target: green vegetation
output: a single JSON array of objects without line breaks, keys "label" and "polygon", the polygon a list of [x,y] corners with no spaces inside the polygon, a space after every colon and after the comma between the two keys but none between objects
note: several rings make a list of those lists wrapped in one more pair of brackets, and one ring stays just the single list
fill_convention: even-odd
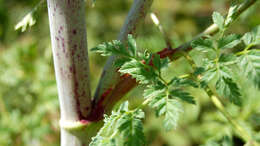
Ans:
[{"label": "green vegetation", "polygon": [[[136,40],[129,34],[127,47],[119,41],[110,41],[115,39],[123,23],[132,1],[128,0],[93,1],[94,8],[90,0],[86,2],[87,9],[86,13],[89,48],[101,54],[102,56],[89,51],[90,58],[91,90],[95,90],[102,68],[105,62],[105,56],[115,55],[120,56],[114,64],[118,67],[121,74],[129,74],[140,83],[138,87],[125,96],[113,110],[112,115],[106,115],[103,126],[92,140],[91,145],[129,145],[133,146],[146,144],[153,146],[161,145],[172,146],[189,146],[194,145],[217,146],[221,145],[234,146],[260,142],[260,66],[260,53],[259,49],[260,39],[260,18],[259,1],[234,23],[237,16],[233,14],[237,9],[237,5],[230,6],[229,12],[226,7],[231,1],[223,0],[201,1],[187,0],[155,1],[151,10],[160,17],[160,22],[169,36],[172,45],[176,47],[190,40],[194,36],[202,31],[212,23],[217,24],[221,31],[213,36],[206,35],[196,39],[191,44],[194,49],[188,53],[183,53],[179,59],[174,61],[169,58],[160,59],[160,55],[152,55],[166,47],[163,36],[148,16],[139,30],[139,34]],[[39,2],[31,0],[9,1],[0,0],[0,134],[0,145],[60,145],[59,124],[59,105],[52,58],[46,6],[44,2],[26,18],[33,24],[34,20],[31,16],[36,19],[36,23],[23,33],[13,30],[18,21],[31,10]],[[99,46],[99,42],[106,42]],[[228,12],[225,17],[223,15]]]}]

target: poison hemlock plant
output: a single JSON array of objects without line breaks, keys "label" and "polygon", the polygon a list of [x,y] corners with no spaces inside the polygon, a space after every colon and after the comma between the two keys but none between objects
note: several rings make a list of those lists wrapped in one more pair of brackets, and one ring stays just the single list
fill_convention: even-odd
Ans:
[{"label": "poison hemlock plant", "polygon": [[[193,81],[187,78],[173,77],[171,81],[167,81],[162,77],[161,72],[162,68],[167,66],[169,62],[167,58],[162,60],[159,55],[153,55],[147,52],[141,53],[137,52],[137,48],[136,43],[132,36],[133,35],[129,35],[127,49],[120,41],[113,41],[108,43],[104,43],[92,49],[92,50],[100,53],[105,56],[113,54],[121,57],[115,62],[116,66],[120,67],[118,71],[123,74],[129,74],[134,78],[141,84],[146,85],[146,88],[144,92],[144,102],[137,108],[133,110],[133,114],[131,119],[136,121],[137,126],[141,127],[142,124],[140,123],[143,116],[135,116],[134,111],[138,111],[147,105],[155,109],[156,116],[164,116],[163,127],[168,131],[176,128],[178,120],[180,115],[183,111],[182,106],[182,101],[193,104],[195,104],[194,98],[186,91],[184,89],[189,86],[197,87],[197,84]],[[143,145],[144,141],[140,141],[133,138],[131,134],[123,134],[125,131],[120,131],[120,127],[113,122],[108,122],[116,119],[116,121],[120,119],[120,117],[127,120],[128,118],[120,115],[116,116],[115,115],[116,112],[112,112],[112,114],[110,117],[106,117],[105,124],[99,133],[103,133],[103,129],[107,126],[108,127],[116,126],[118,130],[121,134],[127,136],[124,138],[126,139],[125,144],[131,146],[138,145]],[[92,145],[100,145],[104,144],[106,138],[101,136],[98,134],[93,140]],[[124,128],[121,129],[130,129],[136,124],[124,124]],[[109,137],[110,145],[116,144],[119,141]],[[143,133],[140,129],[136,129],[136,134],[144,138]],[[122,107],[125,103],[124,104],[118,109],[122,109]]]},{"label": "poison hemlock plant", "polygon": [[[119,41],[106,42],[92,49],[104,56],[116,55],[118,57],[114,64],[122,75],[130,76],[145,87],[143,95],[145,100],[137,108],[131,109],[128,108],[128,102],[123,102],[117,110],[115,110],[109,115],[104,115],[104,124],[102,128],[97,126],[104,112],[107,114],[109,110],[103,112],[102,98],[98,101],[91,102],[91,96],[90,94],[80,99],[76,98],[72,100],[79,106],[77,110],[70,108],[71,103],[63,105],[69,105],[68,111],[60,112],[69,115],[65,120],[61,118],[62,136],[62,145],[78,144],[81,143],[84,145],[89,143],[86,137],[77,135],[77,130],[83,127],[89,129],[93,128],[93,131],[89,130],[87,134],[83,132],[87,136],[95,134],[95,130],[100,129],[96,136],[92,138],[90,145],[95,146],[111,145],[115,146],[119,145],[136,146],[146,145],[143,129],[143,125],[144,115],[143,108],[148,106],[155,110],[156,117],[164,117],[163,124],[165,130],[169,131],[177,127],[180,115],[184,112],[182,103],[196,104],[194,97],[187,91],[187,87],[200,88],[204,90],[225,119],[232,128],[232,130],[228,130],[227,135],[217,140],[208,140],[207,145],[233,145],[231,133],[238,136],[248,144],[255,143],[254,132],[248,132],[247,129],[240,125],[240,119],[234,119],[225,108],[224,104],[222,99],[228,99],[231,103],[242,107],[245,103],[243,102],[241,90],[239,85],[234,77],[233,68],[240,68],[242,74],[248,78],[258,88],[260,88],[260,52],[257,48],[260,43],[260,25],[242,36],[235,34],[224,34],[232,22],[244,11],[256,2],[256,0],[246,0],[242,4],[232,5],[226,17],[223,17],[219,12],[214,12],[212,16],[214,24],[212,33],[204,33],[205,35],[191,42],[191,47],[202,53],[208,54],[209,57],[205,57],[203,64],[197,65],[187,53],[183,55],[188,61],[192,67],[193,72],[166,80],[162,74],[162,68],[167,67],[170,60],[161,54],[151,54],[146,51],[142,53],[137,52],[137,46],[133,36],[129,35],[127,45]],[[54,62],[60,65],[65,64],[64,61],[73,66],[62,66],[68,68],[73,77],[68,79],[73,81],[59,89],[65,90],[72,89],[71,92],[60,99],[65,103],[72,101],[65,97],[74,97],[69,94],[75,92],[75,97],[79,97],[78,90],[69,87],[77,88],[82,85],[83,91],[88,83],[88,79],[84,78],[88,75],[88,57],[79,55],[87,49],[87,43],[83,41],[83,46],[81,51],[75,53],[80,38],[86,42],[86,35],[77,31],[85,29],[84,25],[77,24],[84,24],[84,12],[83,1],[68,1],[68,2],[48,0],[48,8],[53,17],[50,17],[51,35],[56,43],[62,40],[66,43],[67,49],[75,49],[67,52],[72,56],[67,54],[61,62]],[[135,1],[132,8],[137,12],[130,11],[128,22],[133,22],[130,26],[126,25],[122,39],[129,33],[134,31],[127,28],[134,28],[145,15],[152,2],[153,1]],[[39,4],[14,27],[26,31],[27,26],[31,26],[35,24],[35,16],[40,5],[45,1],[41,0]],[[79,15],[73,9],[63,9],[65,6],[76,6],[79,11]],[[168,51],[175,52],[183,52],[176,48],[176,50],[171,49],[170,43],[166,40],[168,47]],[[66,30],[60,39],[55,36],[64,30]],[[75,73],[84,72],[87,74],[83,77]],[[244,49],[240,50],[238,44],[244,44]],[[216,36],[208,36],[219,30]],[[59,15],[55,15],[56,11],[61,11]],[[63,74],[63,68],[61,67],[59,72]],[[111,92],[103,92],[103,95],[107,95]],[[76,39],[72,39],[71,31]],[[67,19],[60,19],[59,16],[65,17]],[[59,49],[59,45],[52,50]],[[75,122],[70,122],[70,120],[79,120]],[[92,0],[92,4],[95,5],[95,0]],[[87,94],[82,91],[82,96]],[[86,58],[85,62],[80,58]],[[82,65],[86,65],[82,71]],[[55,54],[60,58],[59,53]],[[74,20],[64,22],[69,19]],[[61,24],[66,24],[63,26],[58,26]],[[230,53],[232,48],[234,53]],[[76,53],[78,57],[73,57]],[[74,58],[81,59],[75,61]],[[62,79],[57,79],[57,81],[62,81]],[[185,52],[189,51],[186,47]],[[95,111],[96,108],[101,111]],[[82,40],[80,44],[82,47]]]},{"label": "poison hemlock plant", "polygon": [[[163,59],[157,54],[151,54],[146,51],[142,53],[138,52],[136,43],[132,35],[128,35],[128,40],[127,47],[119,41],[105,42],[91,50],[99,53],[104,56],[117,55],[118,57],[114,64],[122,75],[127,74],[136,79],[137,82],[146,86],[143,94],[144,100],[142,104],[135,109],[129,110],[126,102],[122,104],[116,112],[112,112],[111,116],[105,116],[105,124],[100,130],[97,136],[92,139],[91,145],[118,145],[123,143],[130,146],[139,145],[144,145],[145,141],[144,138],[142,122],[144,115],[141,109],[148,105],[154,109],[157,117],[164,116],[163,125],[166,131],[176,128],[180,116],[183,111],[182,102],[186,102],[192,104],[196,103],[193,96],[185,90],[187,87],[202,88],[207,92],[209,96],[213,96],[213,102],[216,101],[216,105],[223,114],[228,118],[230,118],[220,101],[214,96],[225,98],[235,105],[241,106],[244,103],[241,97],[240,88],[233,76],[232,67],[241,67],[244,75],[254,82],[258,88],[260,84],[260,51],[252,48],[259,44],[260,32],[260,26],[256,27],[252,32],[247,33],[243,36],[235,34],[230,34],[226,35],[225,31],[233,20],[233,12],[236,8],[232,7],[226,19],[217,12],[213,12],[213,22],[219,27],[220,31],[216,37],[208,36],[204,36],[193,41],[191,45],[195,49],[203,53],[208,53],[210,57],[204,59],[204,63],[197,67],[193,60],[190,63],[196,66],[191,74],[178,77],[174,77],[168,81],[162,76],[161,71],[163,67],[167,67],[169,61],[168,57]],[[245,49],[236,53],[227,53],[227,50],[232,49],[244,41]],[[215,91],[210,87],[214,85]],[[230,119],[233,123],[234,127],[236,127],[232,119]]]}]

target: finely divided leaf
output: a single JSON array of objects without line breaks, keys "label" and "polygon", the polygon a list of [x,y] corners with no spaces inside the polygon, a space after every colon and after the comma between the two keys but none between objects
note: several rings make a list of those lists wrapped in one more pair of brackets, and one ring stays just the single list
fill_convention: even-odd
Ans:
[{"label": "finely divided leaf", "polygon": [[225,36],[219,39],[218,42],[218,48],[221,49],[233,48],[234,47],[238,44],[239,44],[241,40],[240,39],[241,37],[240,36],[235,34],[230,34],[232,35]]},{"label": "finely divided leaf", "polygon": [[154,71],[151,66],[146,65],[141,63],[141,62],[134,59],[130,60],[132,61],[127,62],[124,64],[122,66],[118,71],[124,74],[129,74],[138,81],[142,84],[146,84],[152,81],[156,78],[156,75]]},{"label": "finely divided leaf", "polygon": [[113,134],[115,126],[117,119],[120,115],[114,112],[111,113],[113,114],[109,117],[105,115],[104,124],[102,128],[99,131],[96,136],[92,138],[92,140],[90,144],[90,146],[101,146],[105,145],[110,146],[116,146],[116,142],[115,137],[111,137],[112,133]]},{"label": "finely divided leaf", "polygon": [[97,136],[93,137],[90,146],[104,146],[102,145],[111,146],[115,146],[122,145],[122,139],[126,146],[141,146],[145,144],[145,137],[144,137],[142,120],[144,117],[144,112],[141,110],[129,111],[128,106],[128,102],[123,102],[120,106],[117,112],[112,112],[111,116],[109,116],[109,117],[105,115],[104,124],[97,134]]},{"label": "finely divided leaf", "polygon": [[132,113],[128,113],[124,114],[124,116],[118,120],[118,128],[120,132],[121,133],[122,133],[125,140],[125,143],[123,143],[127,146],[141,146],[145,144],[145,139],[143,131],[143,124],[141,120],[144,118],[144,113],[140,110],[139,110]]},{"label": "finely divided leaf", "polygon": [[179,78],[175,77],[168,83],[170,86],[177,87],[185,87],[189,86],[197,88],[198,86],[196,82],[190,79],[186,78]]},{"label": "finely divided leaf", "polygon": [[150,99],[148,98],[153,99],[155,99],[153,98],[164,96],[165,94],[166,88],[165,90],[164,86],[157,86],[151,85],[146,87],[148,87],[148,88],[144,90],[144,91],[143,95],[145,99]]},{"label": "finely divided leaf", "polygon": [[106,42],[97,46],[97,47],[92,48],[91,51],[95,51],[96,52],[101,53],[102,57],[103,56],[117,55],[122,57],[126,57],[131,58],[129,57],[135,58],[136,56],[137,47],[136,49],[136,43],[132,35],[128,35],[128,48],[126,49],[123,44],[119,41],[118,40],[114,40],[111,42]]},{"label": "finely divided leaf", "polygon": [[189,95],[191,94],[180,89],[173,89],[175,90],[171,90],[170,93],[171,96],[176,97],[182,100],[191,104],[196,104],[196,103],[193,96]]},{"label": "finely divided leaf", "polygon": [[199,51],[208,52],[208,50],[210,50],[214,49],[213,42],[211,39],[206,39],[201,38],[194,40],[191,44],[192,48],[199,50]]},{"label": "finely divided leaf", "polygon": [[91,49],[91,51],[94,51],[98,53],[101,53],[102,56],[109,56],[113,54],[114,55],[124,56],[126,57],[130,56],[130,55],[125,48],[121,42],[116,40],[111,41],[113,42],[106,42],[97,46],[97,47]]},{"label": "finely divided leaf", "polygon": [[155,97],[150,101],[149,106],[152,106],[150,107],[155,108],[156,116],[158,117],[164,115],[166,110],[166,99],[168,98],[165,92],[157,93],[159,92],[153,94],[157,94],[157,96],[153,96]]},{"label": "finely divided leaf", "polygon": [[245,34],[244,35],[242,38],[243,42],[248,46],[249,45],[255,45],[260,44],[260,26],[256,26],[258,27],[255,27],[252,31]]},{"label": "finely divided leaf", "polygon": [[232,54],[221,54],[220,59],[219,57],[219,62],[221,65],[222,66],[232,65],[237,63],[238,61],[236,56]]},{"label": "finely divided leaf", "polygon": [[181,104],[178,100],[172,99],[168,99],[166,102],[165,109],[166,107],[165,112],[165,118],[163,122],[163,125],[167,132],[168,131],[172,129],[177,127],[177,125],[180,115],[183,111],[182,105]]},{"label": "finely divided leaf", "polygon": [[257,87],[260,88],[260,51],[258,50],[250,50],[249,53],[243,55],[239,57],[240,62],[239,63],[241,70],[245,76],[249,79],[254,82]]},{"label": "finely divided leaf", "polygon": [[150,89],[145,91],[146,98],[152,98],[152,99],[149,104],[152,108],[155,108],[156,112],[156,116],[160,116],[164,115],[165,117],[163,124],[165,129],[168,131],[177,126],[177,120],[178,122],[180,112],[182,112],[182,109],[181,104],[178,100],[174,99],[170,99],[168,95],[165,93],[167,92],[166,89],[157,90],[150,87]]},{"label": "finely divided leaf", "polygon": [[201,78],[202,82],[208,83],[213,79],[216,77],[217,73],[217,72],[216,68],[214,68],[207,70],[202,76],[202,80]]},{"label": "finely divided leaf", "polygon": [[220,77],[231,78],[232,78],[232,73],[231,69],[226,66],[222,65],[222,67],[221,65],[218,71],[218,75],[220,75]]},{"label": "finely divided leaf", "polygon": [[253,34],[250,32],[246,33],[245,33],[243,37],[242,38],[242,39],[246,46],[247,44],[247,46],[253,44],[254,40]]},{"label": "finely divided leaf", "polygon": [[232,62],[236,61],[236,56],[235,56],[232,54],[221,54],[220,59],[219,57],[219,62],[222,63]]},{"label": "finely divided leaf", "polygon": [[239,89],[237,85],[231,78],[221,77],[217,80],[216,87],[217,91],[220,95],[221,96],[228,98],[230,102],[231,102],[239,106],[243,105],[242,104],[241,97],[241,93],[240,95]]},{"label": "finely divided leaf", "polygon": [[223,28],[224,30],[224,23],[225,19],[224,18],[221,14],[217,12],[213,12],[213,15],[212,16],[214,24],[216,24],[222,32]]}]

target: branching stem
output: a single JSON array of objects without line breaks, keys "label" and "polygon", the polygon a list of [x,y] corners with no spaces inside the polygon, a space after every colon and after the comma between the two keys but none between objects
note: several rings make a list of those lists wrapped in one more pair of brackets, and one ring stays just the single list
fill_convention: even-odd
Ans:
[{"label": "branching stem", "polygon": [[[109,114],[114,104],[119,100],[127,93],[132,89],[139,84],[135,81],[136,80],[131,78],[131,76],[122,76],[120,80],[118,81],[117,79],[113,78],[115,74],[110,72],[105,73],[108,75],[105,75],[104,73],[100,81],[100,86],[98,86],[95,96],[95,98],[97,101],[102,94],[100,93],[105,93],[107,89],[112,89],[111,94],[110,94],[105,98],[109,99],[110,103],[111,104],[106,104],[110,107],[105,107],[105,112]],[[212,35],[219,31],[219,27],[215,24],[213,24],[209,27],[205,30],[205,31],[198,35],[192,40],[174,49],[168,48],[166,48],[156,54],[159,54],[161,58],[171,57],[182,52],[188,52],[192,49],[190,45],[192,41],[200,37],[207,35]],[[236,18],[256,2],[258,0],[245,0],[247,1],[243,2],[235,13]],[[111,61],[109,66],[110,68],[108,69],[111,69],[111,65],[113,61]],[[179,58],[181,56],[178,56],[174,58],[172,60]],[[106,78],[107,80],[103,82],[102,79]],[[111,76],[109,76],[110,73]],[[119,35],[122,36],[124,35]]]},{"label": "branching stem", "polygon": [[[210,98],[213,103],[222,114],[229,122],[236,133],[238,135],[244,140],[247,142],[249,142],[253,139],[252,138],[248,132],[241,126],[240,125],[237,121],[233,119],[231,115],[226,110],[220,99],[218,97],[217,93],[214,93],[209,86],[204,87],[205,91]],[[187,53],[185,57],[186,57],[190,65],[192,66],[193,70],[197,69],[196,68],[196,65],[194,61],[191,59]],[[199,81],[198,77],[193,76],[192,78],[198,81]]]}]

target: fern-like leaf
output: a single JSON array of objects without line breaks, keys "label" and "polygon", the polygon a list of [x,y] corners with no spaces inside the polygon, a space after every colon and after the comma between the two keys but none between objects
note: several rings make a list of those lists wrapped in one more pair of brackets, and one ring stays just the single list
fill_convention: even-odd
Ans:
[{"label": "fern-like leaf", "polygon": [[260,88],[260,51],[258,50],[252,50],[247,53],[239,57],[239,64],[241,68],[241,70],[246,77],[248,77],[249,80],[253,81],[258,88]]}]

